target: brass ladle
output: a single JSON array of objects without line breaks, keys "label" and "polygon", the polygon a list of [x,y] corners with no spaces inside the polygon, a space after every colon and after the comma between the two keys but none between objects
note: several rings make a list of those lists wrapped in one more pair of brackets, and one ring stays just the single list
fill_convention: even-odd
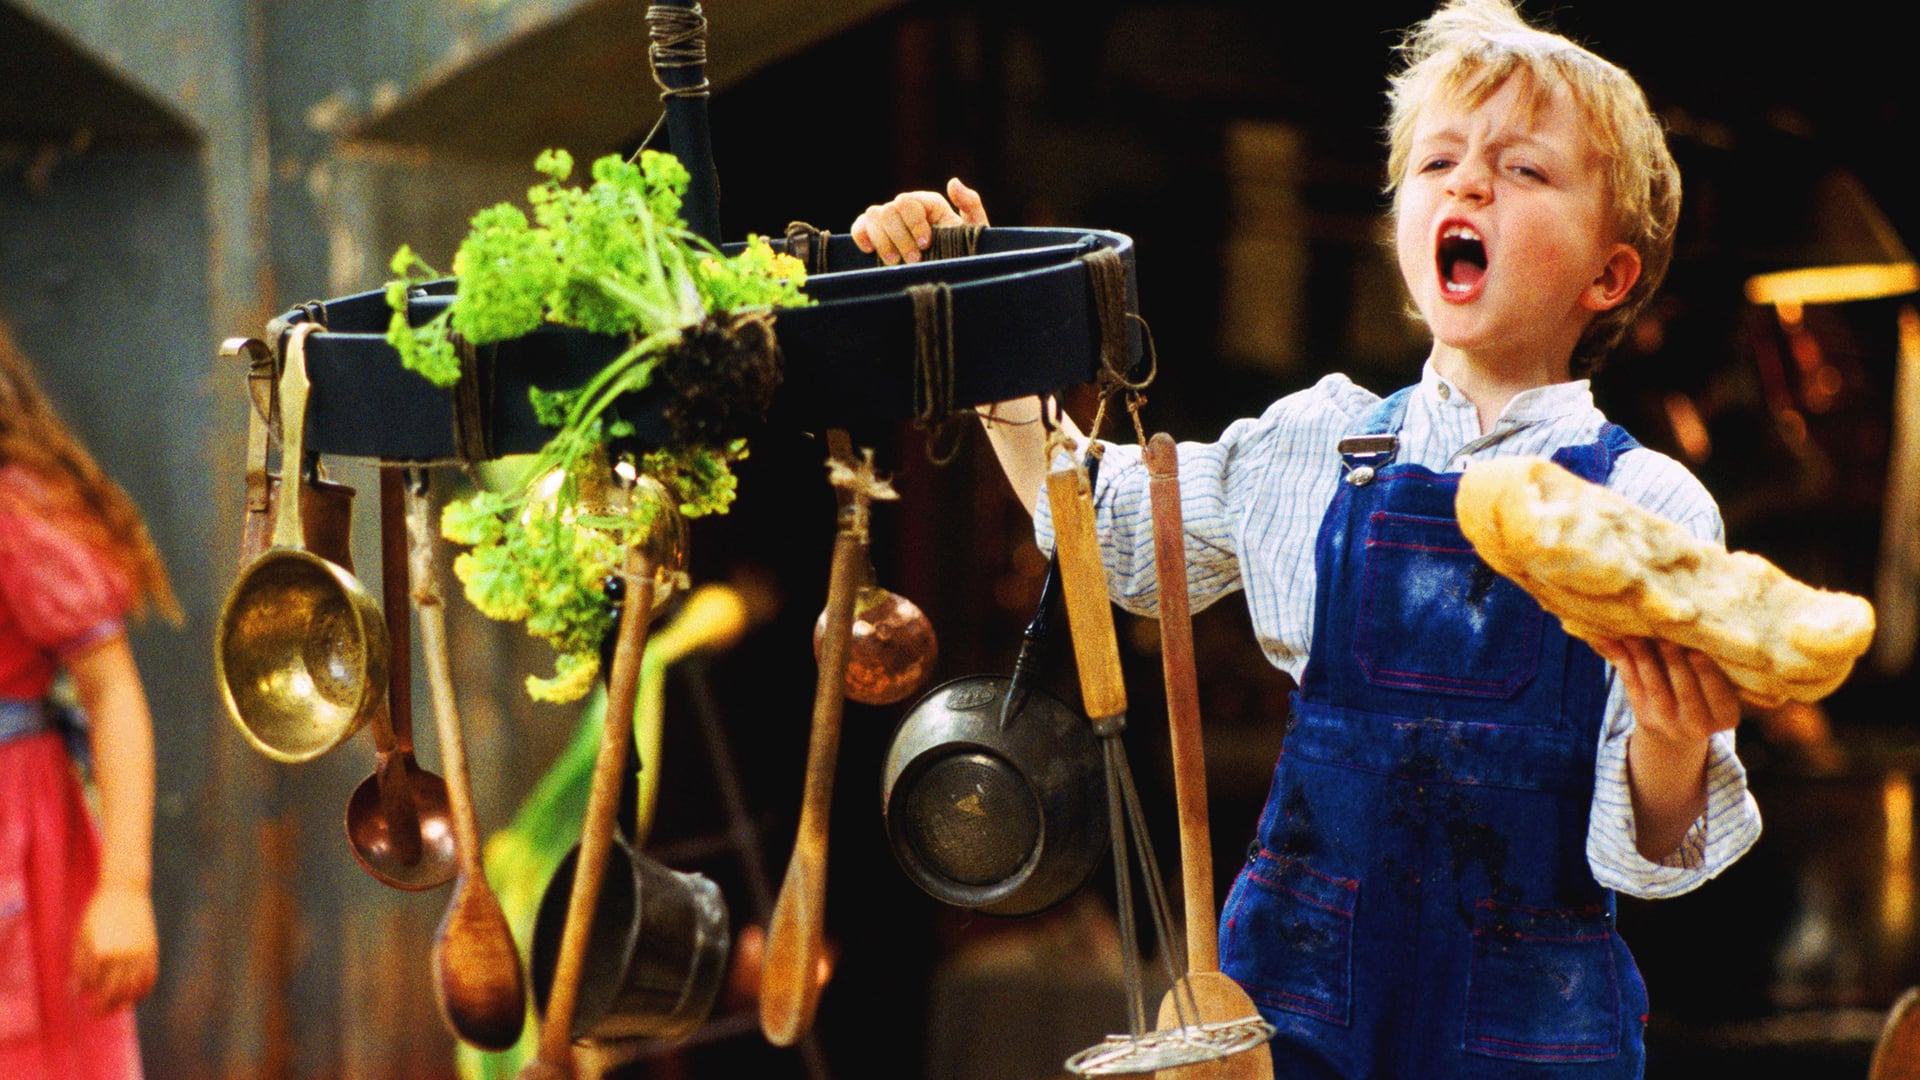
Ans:
[{"label": "brass ladle", "polygon": [[386,694],[388,643],[378,607],[350,572],[303,547],[299,470],[303,457],[305,415],[308,392],[303,346],[313,324],[301,324],[289,333],[281,382],[284,440],[282,460],[283,488],[271,547],[247,565],[230,590],[220,613],[214,656],[218,686],[227,711],[246,740],[269,758],[290,764],[312,760],[353,735],[371,718]]},{"label": "brass ladle", "polygon": [[411,726],[410,585],[403,482],[399,469],[381,469],[381,502],[383,599],[390,651],[387,707],[370,720],[376,751],[376,771],[355,788],[346,811],[346,828],[351,850],[362,867],[386,885],[409,891],[432,889],[453,879],[456,869],[456,848],[446,781],[415,763]]}]

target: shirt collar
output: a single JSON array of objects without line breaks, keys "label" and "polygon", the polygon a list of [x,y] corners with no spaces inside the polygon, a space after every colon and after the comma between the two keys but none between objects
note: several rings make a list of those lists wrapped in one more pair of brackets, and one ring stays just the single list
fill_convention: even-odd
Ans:
[{"label": "shirt collar", "polygon": [[[1525,390],[1511,399],[1498,421],[1504,424],[1530,424],[1582,414],[1593,408],[1590,379],[1574,379]],[[1419,394],[1439,408],[1473,411],[1473,403],[1436,370],[1430,357],[1423,365]]]}]

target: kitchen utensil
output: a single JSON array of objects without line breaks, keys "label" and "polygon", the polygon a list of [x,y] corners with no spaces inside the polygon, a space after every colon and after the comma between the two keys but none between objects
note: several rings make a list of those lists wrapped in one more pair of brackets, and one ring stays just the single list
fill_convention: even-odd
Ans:
[{"label": "kitchen utensil", "polygon": [[870,450],[854,460],[845,433],[837,430],[830,435],[829,474],[840,504],[830,573],[821,659],[818,672],[801,812],[795,844],[769,924],[760,1003],[761,1027],[770,1043],[789,1047],[810,1029],[821,989],[815,971],[823,953],[828,815],[844,697],[849,640],[859,576],[867,562],[870,500],[897,497],[889,486],[874,477]]},{"label": "kitchen utensil", "polygon": [[[945,683],[913,706],[895,731],[883,768],[883,811],[894,855],[911,880],[938,900],[999,915],[1026,915],[1048,908],[1080,889],[1103,857],[1110,838],[1104,811],[1103,753],[1085,717],[1045,691],[1033,696],[1060,576],[1058,553],[1050,558],[1034,614],[1025,629],[1010,678],[972,677]],[[1089,459],[1089,477],[1099,462]]]},{"label": "kitchen utensil", "polygon": [[1867,1080],[1920,1080],[1920,986],[1906,990],[1890,1009],[1870,1061]]},{"label": "kitchen utensil", "polygon": [[[245,479],[246,498],[239,563],[244,569],[271,545],[281,480],[268,472],[268,453],[281,425],[273,351],[258,338],[236,337],[224,341],[220,353],[227,357],[247,356],[250,405]],[[302,462],[301,506],[302,536],[307,549],[353,573],[350,545],[353,488],[308,474]]]},{"label": "kitchen utensil", "polygon": [[[858,588],[850,634],[845,697],[864,705],[889,705],[902,700],[923,686],[933,672],[938,656],[937,638],[926,614],[908,598],[873,584]],[[824,610],[814,628],[814,654],[818,662],[826,627]]]},{"label": "kitchen utensil", "polygon": [[411,891],[434,888],[454,878],[456,855],[447,784],[441,777],[420,767],[414,759],[411,725],[411,615],[404,486],[399,469],[387,468],[380,473],[383,602],[390,649],[387,708],[376,712],[371,723],[376,751],[376,771],[353,790],[346,814],[346,830],[352,852],[364,869],[387,885]]},{"label": "kitchen utensil", "polygon": [[[608,854],[579,977],[570,1035],[575,1039],[644,1036],[673,1042],[690,1034],[707,1017],[724,974],[730,939],[724,902],[710,881],[698,875],[677,873],[657,864],[616,835]],[[740,593],[721,584],[696,588],[671,620],[650,636],[639,670],[635,727],[645,763],[659,761],[660,691],[647,689],[664,668],[696,650],[724,647],[746,631],[750,606]],[[577,844],[551,876],[539,905],[532,945],[532,971],[536,1001],[546,1013],[580,854]],[[649,820],[658,766],[644,769],[635,816]]]},{"label": "kitchen utensil", "polygon": [[1074,1054],[1065,1067],[1077,1075],[1100,1076],[1142,1073],[1215,1059],[1262,1044],[1272,1031],[1248,1024],[1201,1025],[1187,1012],[1176,1029],[1148,1032],[1125,840],[1130,833],[1139,864],[1151,920],[1170,984],[1176,981],[1172,966],[1167,901],[1120,736],[1125,724],[1126,698],[1104,568],[1100,560],[1090,485],[1086,471],[1075,463],[1050,471],[1046,482],[1055,525],[1057,550],[1085,709],[1103,746],[1123,969],[1128,990],[1130,1030]]},{"label": "kitchen utensil", "polygon": [[409,494],[406,518],[411,547],[412,595],[417,610],[448,793],[457,859],[455,886],[433,944],[433,981],[440,1009],[450,1029],[463,1041],[486,1050],[505,1050],[518,1040],[525,1018],[525,990],[519,954],[502,910],[484,875],[479,832],[471,799],[469,775],[446,638],[443,603],[436,583],[433,562],[434,534],[423,474],[417,474]]},{"label": "kitchen utensil", "polygon": [[[280,499],[272,547],[242,569],[223,605],[216,636],[215,661],[217,679],[226,708],[247,741],[270,758],[288,763],[311,760],[355,734],[386,696],[388,649],[385,626],[378,607],[351,573],[304,548],[300,499]],[[302,457],[307,386],[303,349],[312,326],[304,324],[289,333],[281,388],[286,434],[281,470],[296,477]]]},{"label": "kitchen utensil", "polygon": [[903,871],[922,889],[943,902],[1005,916],[1032,914],[1053,905],[1082,887],[1104,856],[1108,838],[1100,747],[1084,717],[1044,689],[1029,690],[1025,706],[1005,725],[1000,719],[1010,680],[982,674],[945,682],[914,704],[896,729],[883,765],[882,805],[890,843]]},{"label": "kitchen utensil", "polygon": [[625,763],[632,738],[632,720],[656,585],[652,571],[637,550],[629,548],[623,572],[623,599],[608,687],[608,701],[591,780],[579,851],[574,859],[572,881],[542,1017],[538,1056],[519,1071],[519,1080],[542,1080],[571,1077],[574,1023],[591,932],[612,848]]},{"label": "kitchen utensil", "polygon": [[[1263,1022],[1246,990],[1218,969],[1216,913],[1213,904],[1212,868],[1204,754],[1188,590],[1176,447],[1170,436],[1161,432],[1149,439],[1143,455],[1148,470],[1159,600],[1159,618],[1180,842],[1187,946],[1187,971],[1161,1001],[1157,1027],[1167,1030],[1191,1024]],[[1262,1046],[1220,1058],[1164,1071],[1158,1075],[1193,1080],[1269,1080],[1273,1075],[1271,1054]]]},{"label": "kitchen utensil", "polygon": [[[614,835],[600,875],[600,887],[592,910],[570,1027],[571,1039],[649,1038],[673,1043],[687,1038],[705,1022],[727,973],[730,938],[728,910],[717,886],[705,876],[671,870]],[[545,1009],[550,998],[582,848],[576,847],[556,870],[537,914],[532,949],[535,1000]]]},{"label": "kitchen utensil", "polygon": [[[570,1026],[572,1039],[643,1037],[675,1042],[690,1035],[708,1016],[726,973],[731,941],[725,900],[706,877],[668,869],[634,848],[646,831],[636,822],[634,843],[615,835],[602,871],[601,891],[593,908]],[[724,648],[745,633],[751,617],[748,600],[739,592],[722,584],[697,587],[671,618],[649,637],[639,668],[633,726],[641,746],[643,773],[634,813],[642,821],[649,820],[659,772],[660,676],[666,667],[699,650]],[[535,1002],[547,1013],[581,850],[577,844],[551,875],[538,905],[531,950]]]},{"label": "kitchen utensil", "polygon": [[679,510],[678,501],[659,480],[642,473],[634,476],[626,491],[625,504],[648,523],[630,540],[638,553],[634,571],[644,568],[652,580],[650,619],[659,616],[675,592],[687,589],[689,582],[687,570],[690,560],[690,527],[685,515]]},{"label": "kitchen utensil", "polygon": [[1049,558],[1035,612],[1024,631],[1006,692],[1000,705],[1000,723],[1003,728],[1009,725],[1022,708],[1042,657],[1050,608],[1058,591],[1059,567],[1057,552]]}]

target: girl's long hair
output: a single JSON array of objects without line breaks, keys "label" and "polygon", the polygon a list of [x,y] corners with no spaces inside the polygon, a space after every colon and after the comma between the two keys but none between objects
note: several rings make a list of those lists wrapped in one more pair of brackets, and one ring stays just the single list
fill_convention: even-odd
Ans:
[{"label": "girl's long hair", "polygon": [[30,363],[16,346],[5,323],[0,320],[0,464],[24,467],[45,481],[49,492],[47,505],[36,508],[76,531],[80,539],[109,556],[133,584],[132,614],[143,615],[150,606],[169,621],[179,622],[182,616],[163,563],[151,539],[141,513],[122,488],[109,478],[56,414],[40,388]]}]

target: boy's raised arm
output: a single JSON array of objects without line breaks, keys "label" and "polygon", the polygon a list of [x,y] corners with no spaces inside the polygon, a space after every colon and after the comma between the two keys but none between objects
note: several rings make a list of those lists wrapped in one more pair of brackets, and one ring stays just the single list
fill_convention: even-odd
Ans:
[{"label": "boy's raised arm", "polygon": [[990,443],[1015,495],[1031,516],[1036,512],[1038,497],[1050,467],[1047,425],[1042,423],[1042,409],[1078,453],[1087,439],[1052,398],[1027,397],[978,407],[977,411]]},{"label": "boy's raised arm", "polygon": [[[945,196],[933,191],[904,192],[884,203],[872,205],[854,220],[849,233],[860,250],[875,254],[887,265],[918,262],[931,242],[933,226],[990,224],[981,196],[958,178],[948,180]],[[1028,397],[979,407],[977,411],[1002,468],[1022,505],[1032,515],[1049,467],[1047,425],[1042,423],[1042,398]],[[1047,406],[1055,423],[1077,448],[1086,441],[1074,423],[1048,399]]]}]

